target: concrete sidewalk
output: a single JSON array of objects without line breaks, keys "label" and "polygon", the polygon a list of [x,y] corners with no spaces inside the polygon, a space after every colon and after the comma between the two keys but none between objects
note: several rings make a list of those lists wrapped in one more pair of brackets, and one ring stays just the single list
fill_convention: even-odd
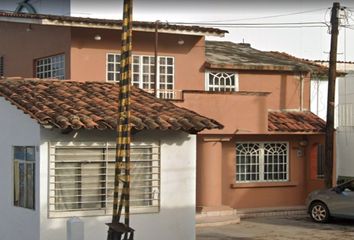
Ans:
[{"label": "concrete sidewalk", "polygon": [[283,216],[263,217],[259,217],[243,219],[239,224],[232,224],[215,227],[203,227],[197,228],[197,240],[289,240],[339,240],[350,240],[354,239],[354,221],[346,220],[337,220],[329,224],[319,224],[315,223],[306,215],[300,215],[296,216]]}]

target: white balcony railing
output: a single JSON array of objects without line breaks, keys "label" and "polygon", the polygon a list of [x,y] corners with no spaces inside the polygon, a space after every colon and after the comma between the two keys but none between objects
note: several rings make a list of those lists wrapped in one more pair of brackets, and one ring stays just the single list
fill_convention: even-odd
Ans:
[{"label": "white balcony railing", "polygon": [[[157,89],[157,97],[162,99],[166,99],[175,100],[182,99],[182,90],[168,89]],[[142,89],[145,91],[151,93],[155,92],[154,91],[153,89]]]}]

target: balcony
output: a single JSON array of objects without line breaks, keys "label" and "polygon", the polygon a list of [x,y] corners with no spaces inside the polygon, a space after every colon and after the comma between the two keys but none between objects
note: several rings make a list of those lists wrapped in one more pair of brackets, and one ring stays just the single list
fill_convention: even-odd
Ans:
[{"label": "balcony", "polygon": [[[171,100],[182,100],[182,90],[170,89],[157,89],[157,97],[162,99]],[[152,89],[143,89],[143,90],[152,94],[154,93],[154,90]]]}]

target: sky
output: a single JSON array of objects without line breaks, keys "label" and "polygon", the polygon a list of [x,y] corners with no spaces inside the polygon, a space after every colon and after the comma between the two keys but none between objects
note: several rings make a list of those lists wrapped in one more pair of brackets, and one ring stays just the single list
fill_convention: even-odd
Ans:
[{"label": "sky", "polygon": [[[134,0],[133,10],[134,20],[152,21],[159,20],[163,22],[178,23],[191,23],[198,25],[218,27],[229,31],[224,38],[211,38],[211,40],[242,42],[250,43],[252,47],[262,50],[287,52],[298,57],[315,60],[328,60],[330,48],[330,38],[329,29],[324,23],[330,24],[330,12],[333,2],[326,0],[177,0]],[[122,0],[29,0],[41,12],[51,11],[55,8],[57,14],[91,17],[110,18],[120,19],[122,15]],[[338,42],[338,61],[354,61],[354,14],[354,0],[341,0],[340,5],[346,7],[345,12],[349,22],[345,22],[343,17],[342,23],[352,25],[348,28],[341,27]],[[13,9],[20,0],[0,0],[0,8],[7,9]],[[282,24],[297,23],[291,28],[269,26],[260,28],[258,24],[268,24],[273,23]],[[241,26],[236,24],[257,24],[250,26]],[[306,27],[310,25],[314,25],[322,27]],[[308,24],[315,21],[317,24]]]}]

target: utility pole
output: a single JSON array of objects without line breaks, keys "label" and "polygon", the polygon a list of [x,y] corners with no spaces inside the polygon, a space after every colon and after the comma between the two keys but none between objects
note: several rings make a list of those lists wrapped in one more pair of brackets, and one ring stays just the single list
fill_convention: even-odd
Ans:
[{"label": "utility pole", "polygon": [[327,109],[326,130],[325,153],[325,170],[324,168],[325,185],[327,188],[331,188],[333,184],[333,165],[334,143],[334,121],[335,99],[335,84],[336,76],[337,54],[337,46],[339,30],[338,31],[339,23],[339,18],[340,2],[334,2],[331,13],[331,43],[330,56],[329,69],[328,90]]},{"label": "utility pole", "polygon": [[[132,55],[132,30],[133,26],[132,17],[133,0],[124,0],[123,9],[122,32],[121,65],[121,79],[119,83],[118,109],[117,132],[116,148],[115,171],[114,192],[113,201],[112,222],[107,224],[109,227],[107,238],[107,240],[134,240],[134,230],[130,226],[130,158],[131,126],[130,119],[131,77]],[[124,222],[121,222],[121,216],[124,215]]]}]

